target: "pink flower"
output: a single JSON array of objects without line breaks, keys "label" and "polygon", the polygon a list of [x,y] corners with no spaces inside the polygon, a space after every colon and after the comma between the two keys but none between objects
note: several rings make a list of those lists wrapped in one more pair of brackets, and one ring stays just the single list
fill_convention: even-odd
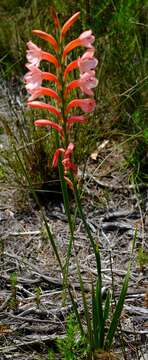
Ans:
[{"label": "pink flower", "polygon": [[37,66],[31,65],[30,68],[27,64],[26,66],[31,69],[30,70],[24,77],[24,79],[26,83],[26,88],[29,93],[31,93],[33,89],[34,90],[41,86],[43,78],[42,73],[43,72],[36,67]]},{"label": "pink flower", "polygon": [[98,83],[98,81],[95,77],[95,72],[94,70],[90,70],[89,72],[84,73],[80,75],[80,79],[76,80],[74,80],[68,84],[65,91],[65,95],[66,95],[68,91],[78,87],[80,87],[81,91],[86,94],[92,96],[90,95],[94,95],[92,90],[91,89],[96,87]]},{"label": "pink flower", "polygon": [[46,60],[52,63],[57,67],[59,67],[58,61],[56,57],[51,54],[47,52],[42,51],[42,49],[40,48],[31,41],[30,40],[27,44],[28,48],[26,57],[27,57],[28,62],[33,65],[38,67],[39,65],[41,60]]},{"label": "pink flower", "polygon": [[80,87],[81,91],[88,95],[94,95],[92,90],[91,89],[96,87],[98,83],[98,80],[94,77],[95,73],[94,71],[90,71],[85,73],[81,75],[80,76],[80,81],[79,79],[80,85]]},{"label": "pink flower", "polygon": [[92,30],[90,30],[83,32],[79,37],[80,42],[81,40],[81,45],[86,47],[89,48],[93,48],[92,43],[94,42],[95,38],[92,34]]},{"label": "pink flower", "polygon": [[26,66],[29,70],[29,71],[24,77],[24,79],[27,85],[26,86],[27,91],[30,93],[34,90],[41,86],[43,80],[46,80],[53,81],[60,86],[58,79],[54,74],[47,72],[43,72],[37,67],[31,64],[26,64]]},{"label": "pink flower", "polygon": [[89,72],[91,70],[95,69],[98,63],[98,60],[93,56],[94,54],[94,49],[88,49],[83,55],[76,60],[75,60],[68,64],[64,72],[64,80],[68,79],[67,78],[68,73],[75,69],[75,68],[79,68],[80,72],[80,73]]},{"label": "pink flower", "polygon": [[81,73],[88,72],[91,70],[95,69],[96,65],[97,67],[98,61],[94,56],[93,58],[94,53],[94,49],[89,49],[81,56],[83,57],[79,57],[77,63],[78,61],[78,66]]},{"label": "pink flower", "polygon": [[85,98],[87,99],[73,99],[72,102],[71,100],[67,106],[66,110],[67,114],[72,108],[76,106],[77,107],[79,107],[82,111],[87,112],[92,112],[95,108],[96,104],[95,100],[90,98]]},{"label": "pink flower", "polygon": [[42,55],[41,57],[42,50],[32,42],[30,40],[27,44],[29,50],[27,50],[27,56],[26,54],[27,59],[32,65],[39,66],[40,62],[42,58]]},{"label": "pink flower", "polygon": [[92,34],[92,30],[88,30],[88,31],[83,32],[77,39],[73,40],[65,46],[63,53],[63,60],[67,54],[73,49],[79,46],[82,46],[93,49],[92,43],[94,42],[95,38]]}]

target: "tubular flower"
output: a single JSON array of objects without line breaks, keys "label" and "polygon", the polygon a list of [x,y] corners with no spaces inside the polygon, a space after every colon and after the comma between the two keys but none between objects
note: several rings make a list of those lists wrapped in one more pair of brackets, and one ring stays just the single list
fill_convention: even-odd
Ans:
[{"label": "tubular flower", "polygon": [[77,68],[79,69],[80,73],[89,72],[91,70],[95,69],[98,63],[98,61],[94,56],[93,58],[94,53],[94,49],[89,49],[82,55],[84,56],[80,57],[76,60],[75,60],[68,64],[64,72],[64,80],[68,79],[67,78],[68,73]]},{"label": "tubular flower", "polygon": [[80,75],[80,79],[76,80],[74,80],[66,86],[65,96],[68,91],[78,87],[80,87],[81,91],[86,94],[92,96],[90,95],[94,95],[92,90],[90,89],[96,87],[98,83],[98,81],[95,77],[95,73],[92,69],[91,71],[84,73]]},{"label": "tubular flower", "polygon": [[40,102],[38,101],[31,101],[33,102],[28,102],[28,107],[35,108],[47,109],[48,110],[53,113],[57,116],[59,117],[61,116],[61,112],[53,106],[49,104]]},{"label": "tubular flower", "polygon": [[67,66],[64,72],[64,80],[68,79],[67,78],[68,73],[72,71],[73,69],[78,68],[78,60],[75,60],[73,61],[69,64]]},{"label": "tubular flower", "polygon": [[63,137],[63,128],[59,125],[56,123],[46,119],[38,119],[40,120],[36,120],[34,123],[35,125],[40,127],[45,126],[50,126],[59,132]]},{"label": "tubular flower", "polygon": [[69,18],[63,26],[61,32],[61,36],[63,37],[70,27],[73,25],[80,15],[80,12],[75,13],[71,18]]},{"label": "tubular flower", "polygon": [[52,18],[54,22],[55,28],[59,29],[60,27],[60,23],[57,15],[55,10],[51,5],[50,9],[50,13]]},{"label": "tubular flower", "polygon": [[28,48],[26,56],[29,63],[31,63],[33,65],[38,67],[39,66],[41,61],[44,60],[48,61],[54,64],[56,68],[59,67],[58,61],[56,57],[51,54],[47,52],[42,51],[41,48],[40,48],[31,41],[30,40],[27,44]]},{"label": "tubular flower", "polygon": [[95,69],[98,63],[98,61],[94,56],[93,58],[94,53],[94,49],[89,49],[81,56],[83,57],[79,57],[77,62],[78,64],[78,66],[81,74],[82,73],[89,72],[91,70]]},{"label": "tubular flower", "polygon": [[94,42],[95,38],[92,34],[92,30],[88,30],[84,32],[79,36],[79,40],[81,41],[81,45],[87,47],[87,48],[91,48],[93,49],[92,43]]},{"label": "tubular flower", "polygon": [[63,53],[63,58],[65,58],[65,57],[70,51],[79,46],[84,46],[84,47],[93,49],[92,43],[93,43],[95,38],[92,34],[92,30],[88,30],[88,31],[83,32],[77,39],[73,40],[65,46]]},{"label": "tubular flower", "polygon": [[86,112],[90,112],[94,111],[96,104],[95,100],[93,99],[88,98],[86,99],[74,99],[67,105],[66,109],[66,113],[68,113],[72,108],[76,106],[77,107],[79,107],[82,111]]},{"label": "tubular flower", "polygon": [[29,92],[35,89],[36,89],[41,86],[43,80],[45,80],[54,81],[60,88],[60,84],[58,78],[53,74],[49,72],[43,72],[38,68],[35,66],[26,64],[26,68],[27,66],[29,68],[29,72],[24,76],[24,79],[27,85],[26,84],[26,88],[28,91]]},{"label": "tubular flower", "polygon": [[46,32],[38,30],[33,30],[32,32],[40,38],[46,40],[44,41],[48,41],[54,48],[56,52],[57,51],[59,47],[58,46],[57,42],[53,36],[49,34],[46,33]]},{"label": "tubular flower", "polygon": [[88,95],[94,95],[92,90],[91,89],[96,87],[98,83],[98,81],[95,77],[95,72],[93,71],[88,71],[90,72],[83,73],[80,77],[80,87],[81,91]]},{"label": "tubular flower", "polygon": [[86,122],[86,117],[83,115],[76,115],[69,117],[67,120],[67,122],[69,127],[74,123],[82,123]]},{"label": "tubular flower", "polygon": [[30,102],[34,100],[39,97],[44,96],[50,96],[54,98],[59,101],[61,100],[58,94],[53,90],[49,88],[44,87],[40,87],[34,90],[30,90],[31,94],[31,95],[28,100],[28,102]]}]

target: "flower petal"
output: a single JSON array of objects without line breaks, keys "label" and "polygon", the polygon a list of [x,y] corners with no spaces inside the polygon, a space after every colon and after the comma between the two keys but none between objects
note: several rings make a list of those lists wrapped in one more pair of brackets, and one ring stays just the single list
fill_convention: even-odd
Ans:
[{"label": "flower petal", "polygon": [[61,33],[62,37],[63,37],[70,27],[73,25],[80,15],[80,12],[78,12],[76,13],[66,21],[61,30]]},{"label": "flower petal", "polygon": [[53,36],[43,31],[39,30],[33,30],[33,32],[32,30],[33,34],[37,35],[38,37],[47,41],[50,42],[50,43],[54,48],[56,52],[58,50],[58,46],[57,42]]},{"label": "flower petal", "polygon": [[93,49],[92,43],[94,42],[95,38],[92,34],[92,30],[86,30],[88,31],[84,31],[79,37],[80,42],[81,41],[82,46],[84,46],[88,48],[92,48]]},{"label": "flower petal", "polygon": [[95,69],[96,65],[97,67],[98,61],[93,55],[94,55],[94,49],[89,49],[82,55],[83,56],[78,58],[78,65],[80,72],[80,73],[84,73],[89,71]]}]

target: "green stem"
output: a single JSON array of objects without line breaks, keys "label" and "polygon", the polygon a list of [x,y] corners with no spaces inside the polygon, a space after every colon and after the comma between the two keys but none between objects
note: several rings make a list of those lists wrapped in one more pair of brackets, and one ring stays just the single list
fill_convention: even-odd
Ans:
[{"label": "green stem", "polygon": [[[89,226],[87,222],[83,211],[79,194],[74,178],[73,177],[74,192],[75,198],[79,213],[84,225],[84,227],[93,248],[95,254],[97,265],[97,269],[100,269],[100,260],[100,255],[98,251],[98,247],[92,236]],[[98,275],[100,279],[100,270],[99,271]]]}]

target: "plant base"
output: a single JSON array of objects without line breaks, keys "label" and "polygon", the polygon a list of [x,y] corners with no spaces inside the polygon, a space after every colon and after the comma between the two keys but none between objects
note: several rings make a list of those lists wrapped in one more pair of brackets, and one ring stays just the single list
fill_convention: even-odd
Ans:
[{"label": "plant base", "polygon": [[94,360],[120,360],[119,355],[118,357],[115,353],[111,352],[105,352],[95,351],[94,356]]}]

